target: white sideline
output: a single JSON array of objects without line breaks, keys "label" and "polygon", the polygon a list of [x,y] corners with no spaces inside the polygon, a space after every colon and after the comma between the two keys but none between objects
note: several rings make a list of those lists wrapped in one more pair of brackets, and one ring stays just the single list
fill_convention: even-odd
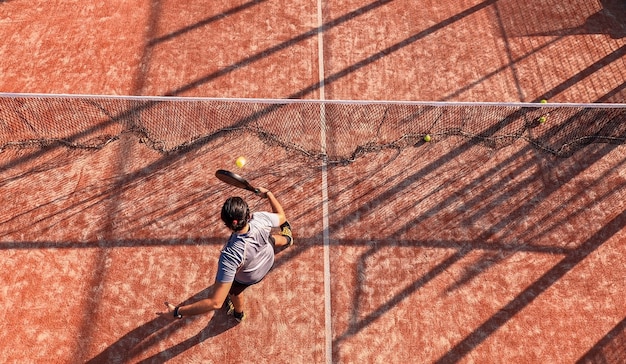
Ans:
[{"label": "white sideline", "polygon": [[[322,159],[321,174],[322,214],[322,228],[324,270],[323,274],[324,284],[325,350],[325,360],[326,364],[332,364],[332,324],[331,307],[330,266],[330,255],[328,194],[327,173],[327,161],[325,157]],[[317,0],[318,42],[318,69],[320,101],[320,123],[321,151],[324,156],[326,153],[326,133],[325,96],[324,82],[325,78],[323,45],[323,38],[324,26],[322,10],[322,0]]]}]

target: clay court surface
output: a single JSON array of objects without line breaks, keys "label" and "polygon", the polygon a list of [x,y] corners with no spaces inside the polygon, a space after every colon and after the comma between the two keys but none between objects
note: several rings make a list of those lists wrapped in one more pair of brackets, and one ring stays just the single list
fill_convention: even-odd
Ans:
[{"label": "clay court surface", "polygon": [[[330,163],[246,133],[222,133],[167,154],[132,133],[123,133],[96,149],[71,148],[58,143],[17,146],[5,96],[0,109],[3,147],[0,154],[0,272],[1,282],[0,363],[525,363],[626,362],[626,148],[618,143],[591,143],[559,158],[520,139],[498,149],[460,136],[435,138],[432,142],[366,152],[345,163]],[[621,1],[355,1],[187,1],[100,2],[0,0],[0,92],[15,93],[331,100],[375,100],[475,102],[626,103],[626,5]],[[203,298],[214,279],[219,251],[229,233],[219,220],[219,210],[226,197],[241,193],[255,211],[269,208],[264,200],[218,182],[212,175],[217,168],[235,169],[235,157],[245,155],[250,162],[240,172],[256,184],[272,189],[281,201],[294,228],[296,245],[277,254],[275,267],[266,279],[247,291],[249,318],[239,325],[223,311],[175,321],[158,316],[165,300],[178,303]],[[359,141],[354,124],[343,131]],[[329,148],[343,139],[331,134]]]}]

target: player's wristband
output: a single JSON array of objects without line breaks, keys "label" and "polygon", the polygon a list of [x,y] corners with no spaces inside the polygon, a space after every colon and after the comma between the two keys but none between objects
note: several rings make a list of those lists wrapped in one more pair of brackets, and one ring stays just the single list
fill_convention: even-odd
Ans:
[{"label": "player's wristband", "polygon": [[182,319],[183,316],[179,313],[180,306],[176,306],[173,312],[173,316],[178,319]]}]

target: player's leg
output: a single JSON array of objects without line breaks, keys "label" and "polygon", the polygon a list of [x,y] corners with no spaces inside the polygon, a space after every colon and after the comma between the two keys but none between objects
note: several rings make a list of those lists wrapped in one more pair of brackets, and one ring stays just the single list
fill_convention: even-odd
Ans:
[{"label": "player's leg", "polygon": [[238,282],[236,280],[233,284],[229,293],[229,307],[228,314],[233,316],[239,321],[243,321],[245,318],[245,300],[243,291],[249,286]]},{"label": "player's leg", "polygon": [[277,234],[273,234],[275,235],[272,235],[272,238],[276,247],[283,247],[288,245],[289,241],[285,236]]},{"label": "player's leg", "polygon": [[231,295],[230,298],[233,305],[234,313],[238,313],[242,314],[244,312],[245,304],[245,300],[243,292],[237,295]]},{"label": "player's leg", "polygon": [[290,224],[287,221],[280,226],[281,230],[280,234],[276,234],[272,235],[274,242],[275,246],[279,247],[292,246],[294,241],[293,238]]}]

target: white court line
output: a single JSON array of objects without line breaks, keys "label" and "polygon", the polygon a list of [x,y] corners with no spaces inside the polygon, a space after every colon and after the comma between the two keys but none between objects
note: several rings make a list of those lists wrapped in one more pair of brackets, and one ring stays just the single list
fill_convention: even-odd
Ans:
[{"label": "white court line", "polygon": [[[331,286],[330,281],[331,277],[330,270],[330,250],[329,227],[329,223],[328,192],[326,160],[324,159],[322,166],[321,178],[322,200],[322,205],[323,241],[324,271],[324,289],[325,330],[326,364],[332,364],[332,327],[331,304]],[[325,132],[321,133],[325,136]]]},{"label": "white court line", "polygon": [[[330,256],[329,219],[327,172],[327,161],[325,156],[322,161],[321,176],[322,208],[322,223],[324,271],[324,300],[325,334],[325,360],[326,364],[332,364],[332,320],[331,311]],[[323,102],[325,99],[324,79],[325,79],[323,43],[323,33],[324,31],[322,11],[322,0],[317,0],[317,7],[318,33],[318,59],[319,69],[318,69],[320,100],[320,109],[321,151],[324,156],[326,153],[326,123],[325,106]]]}]

